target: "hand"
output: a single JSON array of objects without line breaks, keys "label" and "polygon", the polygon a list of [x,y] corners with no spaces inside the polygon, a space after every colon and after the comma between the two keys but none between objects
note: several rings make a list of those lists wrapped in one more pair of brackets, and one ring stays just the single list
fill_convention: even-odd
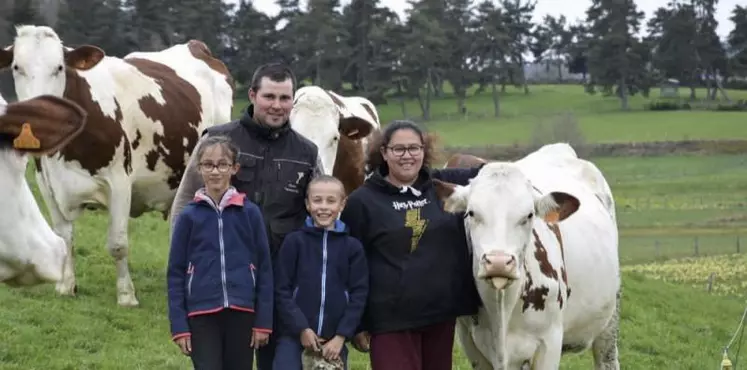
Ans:
[{"label": "hand", "polygon": [[184,336],[186,337],[181,337],[176,339],[175,342],[180,349],[184,355],[188,356],[190,355],[192,350],[191,341],[191,337],[189,336]]},{"label": "hand", "polygon": [[308,328],[302,331],[300,338],[302,346],[307,349],[312,350],[315,352],[319,352],[321,350],[320,346],[319,339],[312,329]]},{"label": "hand", "polygon": [[323,345],[323,357],[329,361],[334,361],[339,359],[340,352],[345,341],[345,337],[337,335],[332,339]]},{"label": "hand", "polygon": [[370,334],[365,331],[359,333],[355,335],[353,342],[353,347],[360,352],[370,352]]},{"label": "hand", "polygon": [[251,347],[256,349],[266,345],[268,343],[269,339],[269,333],[253,330],[252,332],[252,336],[250,346]]}]

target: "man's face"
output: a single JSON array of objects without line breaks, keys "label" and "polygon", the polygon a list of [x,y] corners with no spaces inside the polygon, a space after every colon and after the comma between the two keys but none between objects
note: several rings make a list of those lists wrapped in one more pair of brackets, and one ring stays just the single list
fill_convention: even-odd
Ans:
[{"label": "man's face", "polygon": [[272,127],[280,127],[289,119],[289,115],[293,105],[293,87],[292,80],[288,78],[281,82],[274,81],[267,77],[263,77],[260,82],[259,87],[257,91],[249,90],[249,99],[254,105],[254,118],[257,122],[265,124]]}]

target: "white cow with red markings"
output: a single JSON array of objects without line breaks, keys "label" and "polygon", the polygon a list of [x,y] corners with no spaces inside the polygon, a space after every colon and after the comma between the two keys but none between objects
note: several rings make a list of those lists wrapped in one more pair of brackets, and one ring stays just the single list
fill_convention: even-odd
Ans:
[{"label": "white cow with red markings", "polygon": [[618,254],[618,232],[611,192],[600,171],[590,162],[579,159],[568,144],[551,144],[515,162],[488,162],[467,186],[437,182],[436,186],[447,211],[465,214],[465,227],[473,256],[474,274],[479,292],[484,304],[476,317],[463,317],[458,320],[457,332],[464,351],[476,369],[523,369],[546,370],[559,368],[562,353],[592,350],[596,369],[619,369],[617,341],[621,282]]},{"label": "white cow with red markings", "polygon": [[61,295],[74,295],[76,291],[75,266],[73,248],[74,221],[90,206],[108,208],[109,224],[106,246],[116,265],[116,292],[118,304],[122,306],[139,306],[128,263],[129,251],[128,225],[130,217],[137,217],[148,211],[161,211],[166,218],[189,158],[203,130],[213,125],[228,122],[231,118],[233,80],[226,66],[213,56],[205,44],[195,39],[157,52],[135,52],[123,58],[108,56],[97,46],[84,45],[73,48],[65,46],[51,27],[27,25],[17,27],[14,43],[0,50],[0,69],[11,68],[18,98],[24,100],[45,94],[66,98],[80,106],[87,113],[87,123],[82,132],[59,151],[35,160],[37,182],[50,214],[53,228],[65,241],[69,250],[63,277],[55,288]]},{"label": "white cow with red markings", "polygon": [[31,286],[46,283],[56,283],[62,279],[64,266],[68,251],[64,240],[54,232],[45,219],[40,209],[25,177],[28,160],[30,156],[36,157],[53,153],[61,149],[81,132],[86,122],[86,115],[82,108],[67,100],[47,95],[20,102],[9,104],[0,94],[0,179],[0,193],[5,194],[0,199],[0,266],[0,283],[12,286]]},{"label": "white cow with red markings", "polygon": [[300,88],[295,93],[293,109],[290,114],[290,121],[292,128],[316,144],[325,173],[336,177],[342,181],[348,194],[363,183],[366,173],[365,163],[369,143],[374,136],[379,134],[381,126],[377,110],[370,100],[357,96],[344,96],[314,85]]}]

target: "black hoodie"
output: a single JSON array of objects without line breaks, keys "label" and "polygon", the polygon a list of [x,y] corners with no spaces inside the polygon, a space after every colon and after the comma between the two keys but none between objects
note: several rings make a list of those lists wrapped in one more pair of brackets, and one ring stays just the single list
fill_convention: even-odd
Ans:
[{"label": "black hoodie", "polygon": [[432,178],[463,185],[479,171],[481,166],[470,169],[421,169],[418,179],[412,187],[402,190],[384,179],[386,169],[375,171],[362,186],[351,193],[340,219],[349,226],[350,233],[361,241],[366,251],[370,279],[368,300],[360,330],[378,333],[411,329],[439,323],[459,316],[476,314],[480,301],[472,275],[471,261],[465,236],[462,216],[445,212],[433,185]]}]

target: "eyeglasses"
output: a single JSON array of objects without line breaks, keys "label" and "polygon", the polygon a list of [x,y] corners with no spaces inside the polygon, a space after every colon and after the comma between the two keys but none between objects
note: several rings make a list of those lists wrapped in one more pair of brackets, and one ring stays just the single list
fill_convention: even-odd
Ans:
[{"label": "eyeglasses", "polygon": [[229,171],[231,169],[232,165],[231,163],[227,163],[223,162],[216,164],[208,162],[203,162],[199,164],[199,167],[201,171],[207,173],[212,172],[214,168],[217,168],[220,173],[225,173]]},{"label": "eyeglasses", "polygon": [[397,156],[404,156],[405,152],[409,152],[411,156],[415,156],[421,154],[424,147],[421,145],[413,145],[411,146],[391,146],[387,147],[391,152]]}]

